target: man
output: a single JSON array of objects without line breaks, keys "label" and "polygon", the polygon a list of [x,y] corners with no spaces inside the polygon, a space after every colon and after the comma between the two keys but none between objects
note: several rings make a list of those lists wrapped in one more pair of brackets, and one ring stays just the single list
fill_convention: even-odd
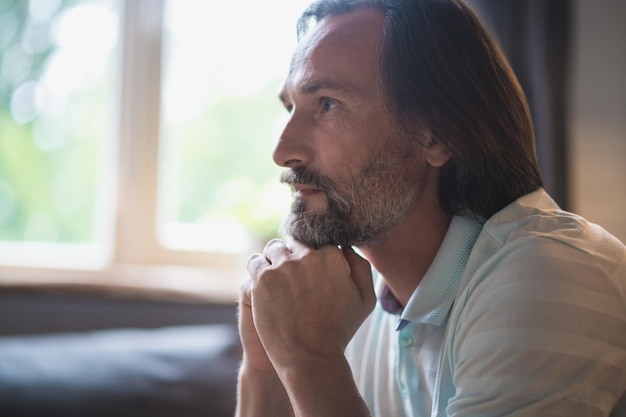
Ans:
[{"label": "man", "polygon": [[300,39],[280,98],[291,115],[274,150],[274,162],[287,168],[282,180],[294,190],[294,205],[284,226],[285,240],[274,240],[248,261],[250,279],[242,286],[240,300],[240,329],[244,355],[239,377],[238,416],[626,416],[626,247],[602,229],[558,208],[542,188],[528,109],[521,89],[502,55],[468,8],[458,0],[320,0],[304,13],[299,24]]}]

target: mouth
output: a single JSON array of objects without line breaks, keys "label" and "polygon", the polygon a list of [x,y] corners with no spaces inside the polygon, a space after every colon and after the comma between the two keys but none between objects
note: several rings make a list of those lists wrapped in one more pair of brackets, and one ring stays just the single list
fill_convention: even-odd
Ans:
[{"label": "mouth", "polygon": [[319,194],[324,192],[324,191],[314,186],[298,183],[292,183],[291,186],[293,190],[294,196],[298,198],[303,198]]}]

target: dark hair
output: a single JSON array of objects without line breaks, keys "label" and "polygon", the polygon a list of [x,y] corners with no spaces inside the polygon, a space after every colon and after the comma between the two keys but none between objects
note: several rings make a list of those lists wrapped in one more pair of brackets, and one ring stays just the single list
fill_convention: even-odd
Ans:
[{"label": "dark hair", "polygon": [[379,69],[387,106],[401,128],[408,132],[430,132],[433,140],[445,145],[453,156],[442,168],[439,183],[439,200],[444,210],[450,214],[471,215],[486,219],[518,198],[543,186],[543,182],[537,162],[532,124],[525,96],[515,76],[500,50],[469,7],[460,0],[318,0],[303,13],[298,23],[299,37],[305,33],[311,20],[318,21],[329,15],[341,14],[360,8],[368,7],[380,10],[385,14],[384,40],[380,54]]}]

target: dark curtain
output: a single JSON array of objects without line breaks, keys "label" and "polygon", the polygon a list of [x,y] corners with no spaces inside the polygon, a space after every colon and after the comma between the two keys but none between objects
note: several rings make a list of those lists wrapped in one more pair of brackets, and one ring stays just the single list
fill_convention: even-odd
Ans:
[{"label": "dark curtain", "polygon": [[493,35],[507,57],[527,96],[534,123],[538,157],[547,190],[562,208],[568,208],[568,163],[567,122],[566,118],[569,65],[572,4],[570,0],[466,0]]}]

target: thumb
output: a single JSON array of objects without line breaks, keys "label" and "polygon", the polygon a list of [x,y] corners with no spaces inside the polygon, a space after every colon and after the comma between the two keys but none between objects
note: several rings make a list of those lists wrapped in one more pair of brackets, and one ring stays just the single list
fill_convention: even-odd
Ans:
[{"label": "thumb", "polygon": [[343,254],[351,269],[351,278],[356,285],[360,293],[363,300],[373,304],[376,300],[372,275],[371,266],[368,261],[356,253],[351,246],[344,246],[342,249]]}]

